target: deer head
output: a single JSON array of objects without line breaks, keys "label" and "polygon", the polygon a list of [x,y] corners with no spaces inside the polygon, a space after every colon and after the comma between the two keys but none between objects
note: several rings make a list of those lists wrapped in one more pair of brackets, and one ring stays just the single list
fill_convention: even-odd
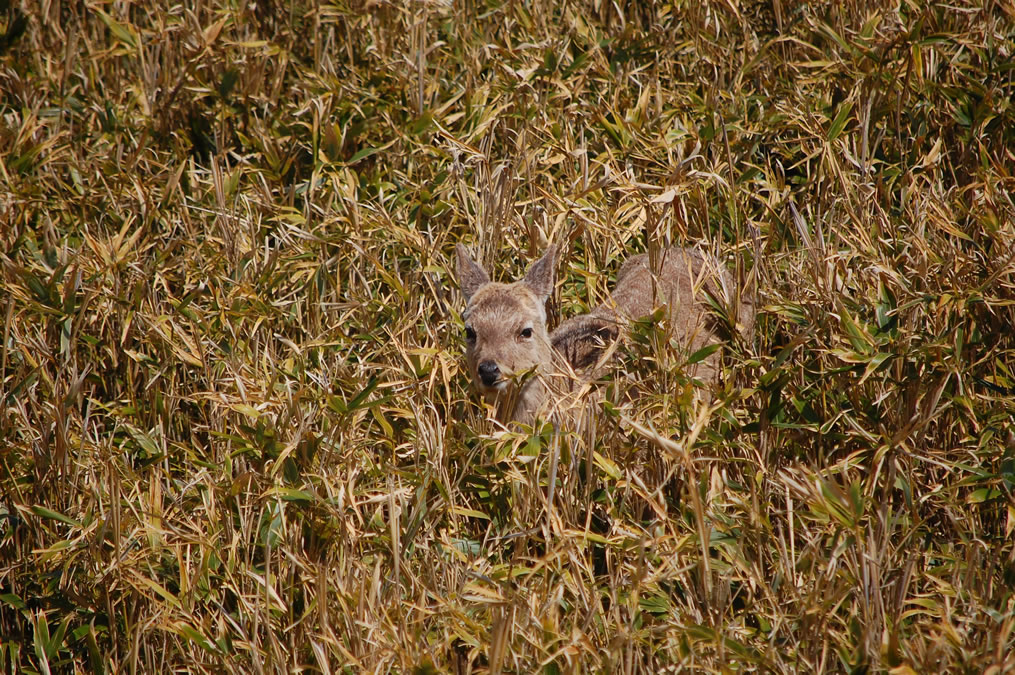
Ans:
[{"label": "deer head", "polygon": [[457,276],[467,304],[463,317],[465,325],[466,354],[469,371],[476,387],[488,402],[497,404],[502,413],[502,421],[513,419],[528,421],[535,415],[546,396],[545,384],[539,374],[548,375],[553,366],[554,352],[547,330],[545,303],[553,288],[556,247],[552,246],[530,268],[522,280],[508,284],[492,282],[488,274],[469,254],[460,243],[457,248]]}]

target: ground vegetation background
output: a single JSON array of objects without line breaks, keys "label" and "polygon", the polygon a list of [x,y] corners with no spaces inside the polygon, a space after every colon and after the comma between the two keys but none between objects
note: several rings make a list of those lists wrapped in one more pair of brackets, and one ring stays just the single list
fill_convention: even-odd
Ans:
[{"label": "ground vegetation background", "polygon": [[[1015,669],[1015,372],[1015,84],[1015,10],[1006,2],[752,2],[260,0],[255,1],[2,0],[0,19],[0,661],[7,672],[658,672],[673,670],[796,672],[1000,672]],[[621,363],[575,428],[499,429],[468,388],[452,249],[465,241],[500,279],[517,277],[551,240],[563,246],[552,315],[564,318],[602,301],[623,256],[671,244],[698,244],[718,254],[759,297],[756,334],[724,348],[724,378],[710,407],[696,402],[683,351],[646,320],[623,345]]]}]

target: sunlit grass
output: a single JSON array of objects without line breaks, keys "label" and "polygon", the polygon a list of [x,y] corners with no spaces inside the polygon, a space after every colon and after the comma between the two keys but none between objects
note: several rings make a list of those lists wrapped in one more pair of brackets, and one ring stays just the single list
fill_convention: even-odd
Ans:
[{"label": "sunlit grass", "polygon": [[[796,671],[1013,669],[1015,549],[1015,337],[1014,21],[1010,11],[975,4],[495,3],[39,3],[22,0],[0,8],[0,659],[6,671],[659,672],[665,669]],[[646,323],[621,346],[622,358],[574,428],[500,429],[468,387],[452,249],[465,241],[497,279],[513,278],[553,240],[563,250],[554,321],[602,302],[623,257],[667,244],[699,243],[723,258],[761,308],[753,340],[730,343],[714,405],[696,404],[679,345],[669,345]]]}]

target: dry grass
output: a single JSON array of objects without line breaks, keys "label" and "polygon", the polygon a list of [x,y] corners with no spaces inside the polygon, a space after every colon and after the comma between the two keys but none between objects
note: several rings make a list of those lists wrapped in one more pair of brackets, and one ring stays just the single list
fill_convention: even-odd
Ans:
[{"label": "dry grass", "polygon": [[[0,458],[0,660],[7,671],[658,672],[666,668],[781,671],[1003,671],[1015,668],[1015,372],[1015,106],[1015,15],[1005,3],[824,3],[427,2],[155,3],[16,0],[0,5]],[[455,242],[472,243],[501,278],[516,275],[549,239],[565,243],[556,306],[565,317],[601,301],[623,255],[668,243],[703,242],[762,288],[756,339],[727,349],[727,383],[712,408],[695,407],[680,355],[647,325],[625,345],[628,378],[617,377],[585,428],[498,431],[467,387],[452,258]],[[622,406],[624,388],[654,381],[657,393]]]}]

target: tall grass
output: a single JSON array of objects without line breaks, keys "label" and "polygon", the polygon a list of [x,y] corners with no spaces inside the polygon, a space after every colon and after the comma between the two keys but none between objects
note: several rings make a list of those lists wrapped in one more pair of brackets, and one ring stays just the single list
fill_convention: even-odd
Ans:
[{"label": "tall grass", "polygon": [[[372,2],[342,1],[142,3],[15,0],[0,6],[0,659],[6,671],[653,672],[670,669],[793,671],[1004,671],[1015,668],[1015,372],[1015,106],[1015,15],[1003,2],[879,3]],[[725,378],[711,406],[696,404],[679,345],[666,345],[649,322],[627,339],[620,368],[578,429],[498,429],[468,387],[451,253],[458,241],[474,245],[488,268],[512,278],[551,240],[566,250],[553,306],[564,317],[600,302],[623,256],[670,243],[698,243],[719,253],[747,287],[757,284],[761,311],[754,339],[725,349]]]}]

